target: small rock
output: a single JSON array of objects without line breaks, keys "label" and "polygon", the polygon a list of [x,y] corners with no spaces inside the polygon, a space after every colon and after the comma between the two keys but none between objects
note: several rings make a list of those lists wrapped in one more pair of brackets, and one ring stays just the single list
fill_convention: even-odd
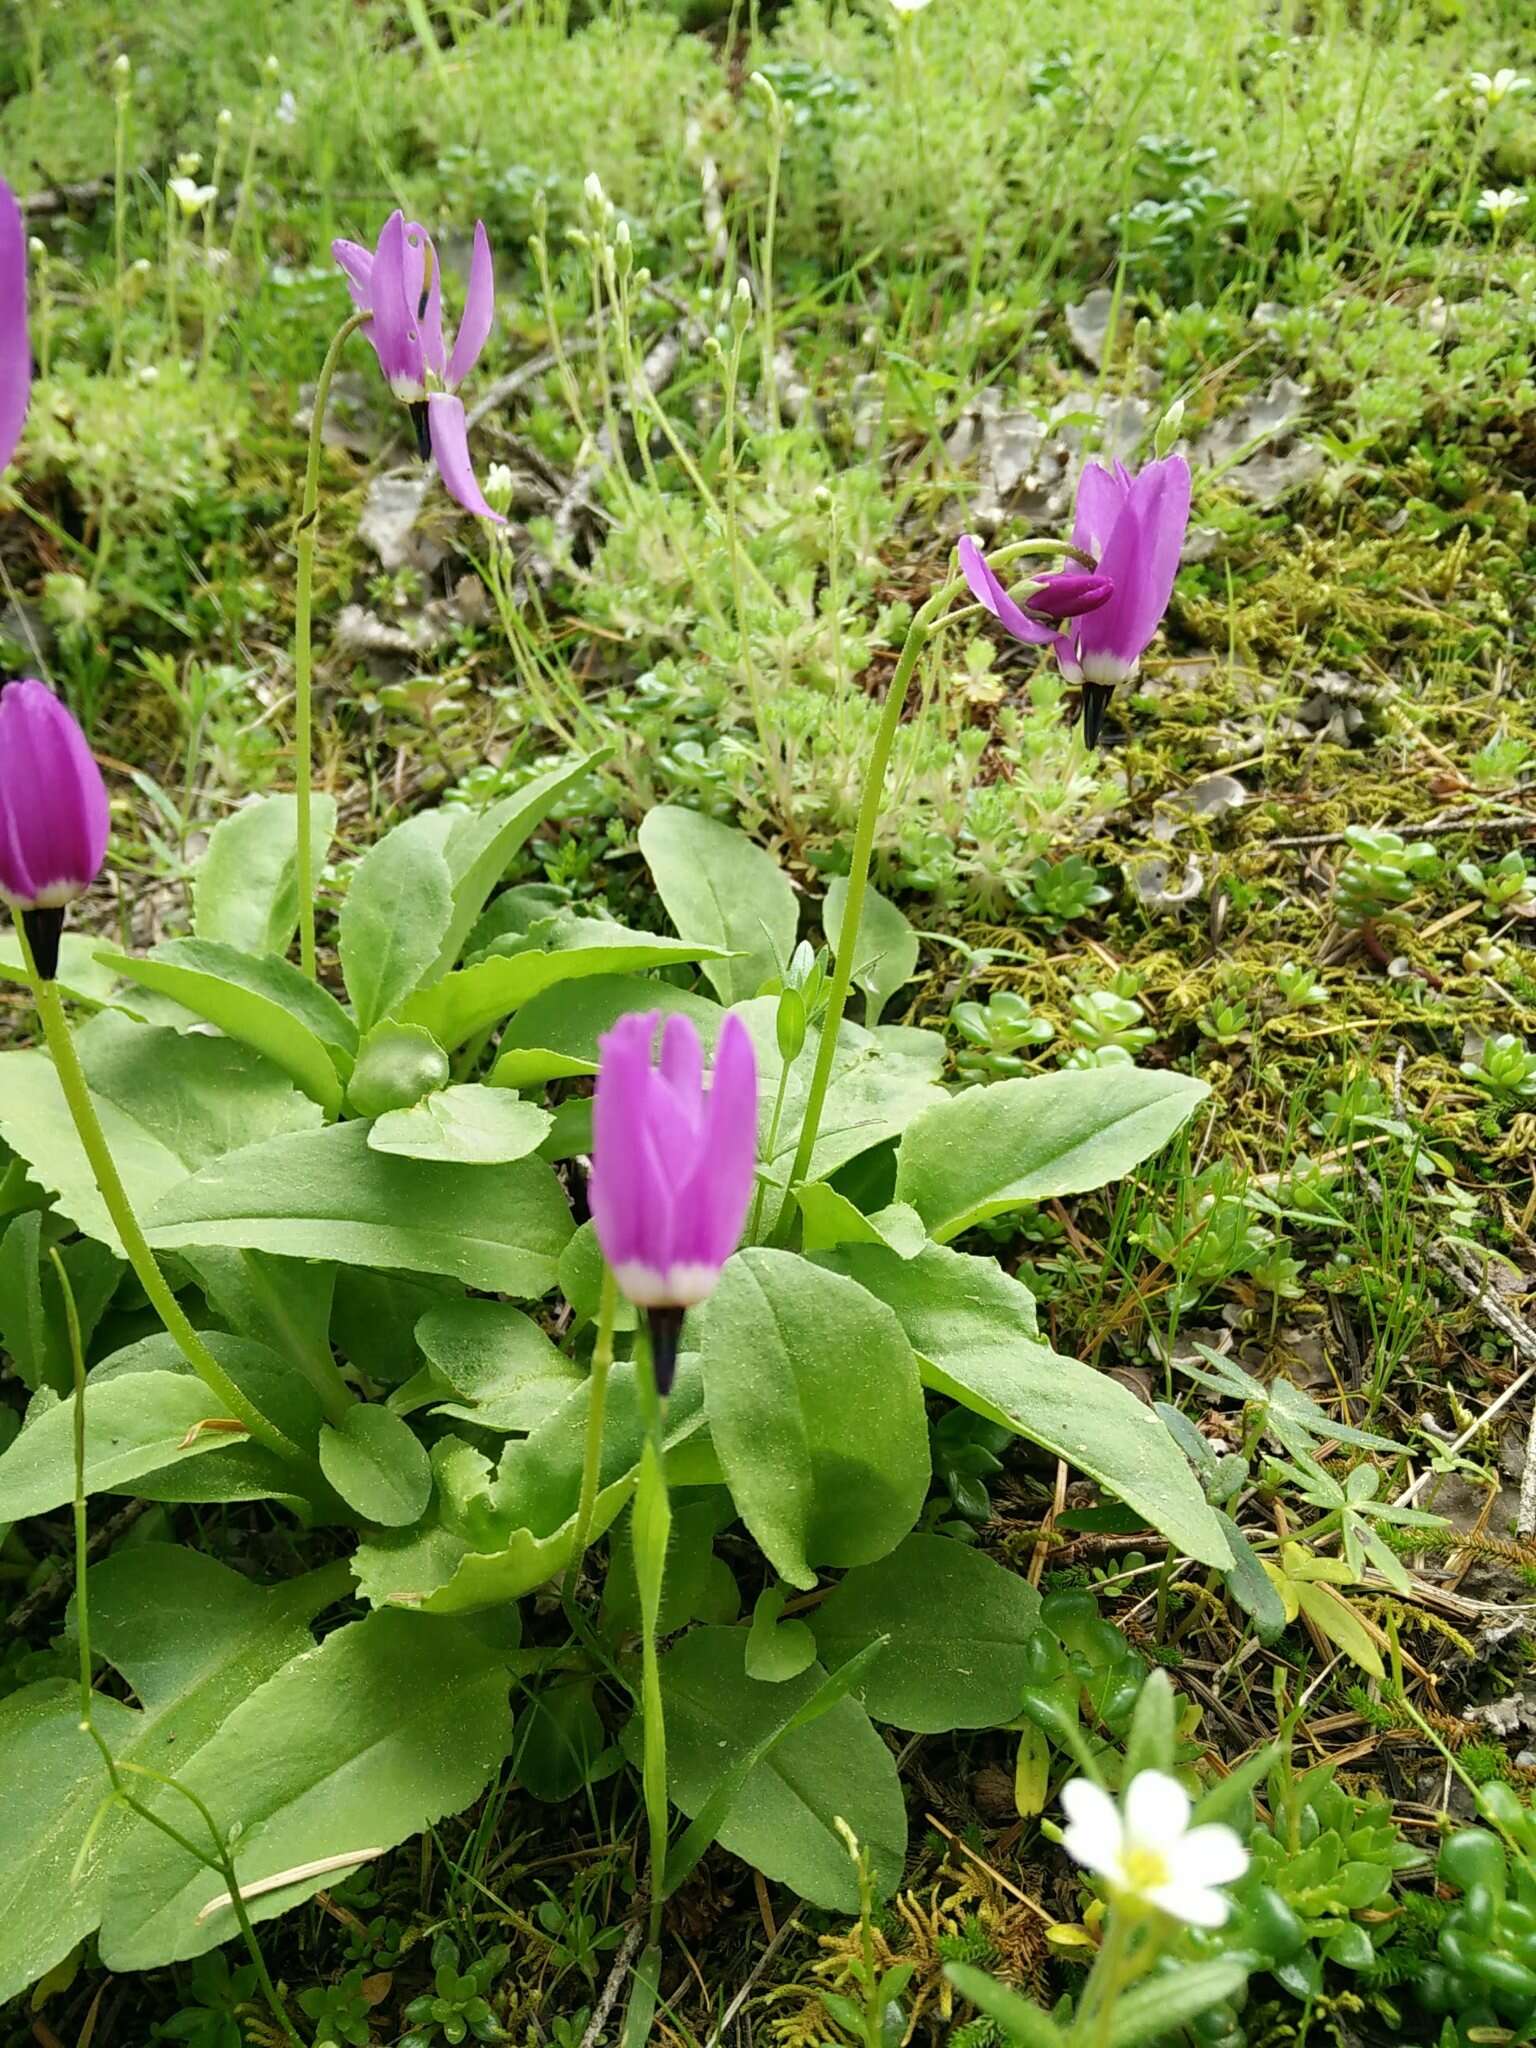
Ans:
[{"label": "small rock", "polygon": [[1110,288],[1102,287],[1091,291],[1081,302],[1065,307],[1065,320],[1071,341],[1081,357],[1094,369],[1101,368],[1109,335],[1109,324],[1115,295]]},{"label": "small rock", "polygon": [[1139,901],[1148,909],[1170,912],[1179,911],[1198,898],[1204,887],[1204,873],[1199,861],[1190,858],[1176,880],[1172,875],[1169,861],[1156,857],[1141,861],[1131,872],[1130,881]]},{"label": "small rock", "polygon": [[444,550],[415,527],[434,479],[430,471],[414,473],[391,472],[378,476],[370,483],[358,525],[359,536],[374,550],[384,570],[392,571],[407,566],[428,575],[444,560]]},{"label": "small rock", "polygon": [[1222,481],[1238,494],[1265,508],[1289,494],[1314,481],[1326,466],[1322,450],[1293,440],[1293,431],[1302,414],[1309,391],[1283,375],[1237,411],[1217,423],[1195,441],[1190,450],[1191,462],[1222,470]]}]

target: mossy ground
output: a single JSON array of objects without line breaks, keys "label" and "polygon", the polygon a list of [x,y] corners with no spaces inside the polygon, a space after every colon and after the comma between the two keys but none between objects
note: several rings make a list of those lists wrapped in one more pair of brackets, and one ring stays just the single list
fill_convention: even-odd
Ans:
[{"label": "mossy ground", "polygon": [[[1240,1440],[1243,1419],[1175,1369],[1193,1337],[1300,1380],[1329,1410],[1402,1444],[1385,1493],[1419,1473],[1526,1369],[1507,1331],[1536,1280],[1535,1101],[1468,1075],[1497,1033],[1536,1043],[1532,929],[1457,874],[1536,841],[1530,484],[1536,465],[1531,209],[1493,226],[1477,201],[1536,170],[1536,94],[1480,107],[1466,75],[1531,58],[1513,5],[1022,5],[1009,0],[690,11],[290,6],[24,5],[0,71],[0,169],[37,205],[39,390],[0,530],[0,638],[12,673],[43,666],[72,694],[116,773],[115,920],[140,942],[177,927],[202,834],[243,793],[289,782],[293,526],[306,390],[344,304],[325,247],[405,201],[456,250],[478,214],[499,250],[502,318],[480,386],[564,348],[483,420],[476,451],[513,467],[515,594],[501,611],[476,572],[487,543],[434,494],[387,564],[359,530],[371,478],[408,454],[361,344],[352,344],[325,462],[320,563],[321,777],[340,797],[342,862],[413,805],[478,799],[567,737],[617,750],[531,850],[526,874],[654,925],[632,834],[662,796],[734,816],[775,844],[813,898],[842,862],[874,714],[910,607],[944,574],[950,540],[998,478],[979,392],[1004,416],[1052,417],[1031,472],[1000,491],[1000,532],[1014,532],[1054,455],[1128,406],[1140,444],[1175,397],[1191,442],[1293,381],[1294,412],[1254,450],[1239,427],[1200,473],[1193,548],[1164,635],[1096,760],[1072,739],[1063,694],[1014,651],[962,626],[928,663],[897,753],[878,876],[926,938],[900,1014],[945,1029],[956,1005],[1011,990],[1055,1028],[1027,1068],[1114,1033],[1073,1000],[1107,992],[1142,1008],[1143,1056],[1211,1081],[1210,1115],[1131,1186],[1044,1211],[1001,1248],[1032,1275],[1053,1340]],[[273,1967],[346,2041],[392,2041],[443,1931],[466,1955],[512,1943],[496,2006],[515,2039],[575,2048],[601,1993],[636,1882],[634,1796],[622,1775],[547,1809],[510,1787],[271,1929]],[[1045,1584],[1095,1584],[1109,1614],[1201,1704],[1212,1753],[1232,1765],[1274,1731],[1273,1673],[1313,1688],[1300,1746],[1386,1788],[1405,1830],[1428,1829],[1443,1788],[1435,1753],[1302,1626],[1255,1655],[1241,1614],[1113,1535],[1066,1535],[1057,1472],[1010,1451],[980,1540]],[[951,2016],[941,1962],[974,1957],[1041,1991],[1072,1978],[1045,1931],[1082,1905],[1062,1858],[1012,1806],[1012,1736],[912,1740],[902,1755],[918,1848],[880,1939],[916,1960],[917,2031],[937,2039]],[[1464,1535],[1417,1562],[1415,1598],[1360,1603],[1400,1632],[1421,1711],[1477,1772],[1530,1781],[1519,1738],[1470,1737],[1460,1711],[1529,1680],[1528,1635],[1484,1624],[1531,1597],[1536,1550],[1512,1533],[1531,1402],[1522,1395],[1430,1485]],[[726,2014],[782,2048],[845,2038],[830,2008],[851,1935],[711,1855],[671,1912],[663,2027],[702,2042]],[[112,1982],[86,1956],[0,2025],[13,2043],[266,2040],[232,1959]],[[679,439],[632,433],[622,349],[592,318],[585,175],[596,170],[655,282],[633,289],[634,354],[672,345],[661,401]],[[1340,917],[1348,827],[1430,840],[1442,864],[1397,906]],[[1306,2013],[1278,1998],[1249,2039],[1389,2039],[1379,1984],[1340,1982]],[[179,150],[216,165],[219,210],[181,224],[161,197]],[[56,1659],[63,1584],[8,1639],[11,1684]],[[1106,894],[1065,919],[1041,909],[1036,867],[1076,856]],[[268,1519],[204,1515],[198,1540],[247,1565],[283,1543]],[[63,1518],[5,1554],[19,1599],[68,1554]],[[756,301],[734,412],[723,399],[730,290],[747,275]],[[135,65],[123,122],[124,272],[111,225],[119,52]],[[1068,312],[1107,287],[1110,319],[1085,361]],[[564,521],[604,420],[625,448]],[[337,636],[343,606],[358,606],[375,644]],[[547,289],[525,242],[546,215]],[[1285,473],[1254,497],[1253,456]],[[1283,1485],[1254,1510],[1284,1528]],[[1216,774],[1236,803],[1200,809]]]}]

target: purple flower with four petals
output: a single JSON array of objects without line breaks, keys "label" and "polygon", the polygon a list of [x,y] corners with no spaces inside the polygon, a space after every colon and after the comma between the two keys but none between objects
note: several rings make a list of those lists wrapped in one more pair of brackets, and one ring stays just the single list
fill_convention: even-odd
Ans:
[{"label": "purple flower with four petals", "polygon": [[[971,536],[959,543],[961,568],[973,595],[1020,641],[1052,647],[1065,678],[1082,686],[1085,739],[1095,745],[1113,688],[1135,677],[1143,654],[1161,622],[1171,595],[1189,517],[1190,472],[1184,457],[1174,455],[1151,463],[1134,476],[1118,461],[1112,471],[1094,462],[1086,466],[1079,483],[1072,543],[1098,563],[1096,579],[1074,568],[1045,579],[1030,595],[1024,609],[1010,598]],[[1110,587],[1090,604],[1081,603],[1084,584],[1091,580]],[[1049,622],[1065,616],[1073,620],[1065,632]]]},{"label": "purple flower with four petals", "polygon": [[[670,1390],[683,1312],[707,1298],[739,1242],[754,1184],[757,1147],[757,1075],[752,1041],[739,1017],[728,1016],[720,1033],[710,1085],[705,1089],[701,1043],[691,1020],[652,1013],[623,1016],[602,1040],[595,1095],[590,1206],[599,1244],[623,1295],[648,1314],[658,1388]],[[652,1062],[658,1024],[662,1025],[659,1065]]]},{"label": "purple flower with four petals", "polygon": [[19,440],[28,408],[31,373],[27,312],[27,261],[26,236],[20,208],[10,187],[0,178],[0,472],[7,468]]},{"label": "purple flower with four petals", "polygon": [[480,517],[504,524],[482,495],[469,455],[465,410],[456,390],[477,362],[488,337],[494,313],[494,285],[490,247],[484,224],[477,221],[463,316],[450,353],[446,347],[443,327],[442,274],[434,245],[423,227],[397,210],[388,218],[373,250],[342,238],[333,242],[331,251],[345,274],[354,305],[371,316],[366,331],[393,395],[410,409],[422,458],[434,457],[445,487],[461,506]]}]

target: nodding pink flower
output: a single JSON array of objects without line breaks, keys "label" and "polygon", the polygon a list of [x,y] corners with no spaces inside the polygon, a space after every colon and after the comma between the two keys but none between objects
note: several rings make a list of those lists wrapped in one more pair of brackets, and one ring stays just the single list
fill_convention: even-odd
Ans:
[{"label": "nodding pink flower", "polygon": [[599,1244],[622,1293],[648,1316],[658,1388],[670,1390],[683,1314],[711,1294],[741,1235],[754,1182],[757,1146],[757,1076],[752,1042],[739,1017],[728,1016],[720,1035],[710,1085],[705,1091],[701,1043],[691,1020],[671,1014],[662,1026],[659,1065],[652,1060],[660,1015],[625,1015],[602,1040],[595,1096],[590,1206]]},{"label": "nodding pink flower", "polygon": [[8,466],[19,440],[28,408],[31,373],[27,312],[27,257],[26,236],[20,208],[9,185],[0,178],[0,472]]},{"label": "nodding pink flower", "polygon": [[410,409],[422,459],[435,458],[444,485],[457,502],[480,517],[504,524],[481,493],[469,456],[465,410],[456,390],[477,362],[490,331],[494,309],[494,283],[489,242],[483,223],[477,221],[463,316],[450,353],[444,344],[441,267],[432,241],[420,223],[407,222],[398,208],[388,219],[373,250],[342,238],[332,242],[333,255],[345,274],[354,305],[372,316],[366,330],[392,394]]},{"label": "nodding pink flower", "polygon": [[64,906],[92,886],[103,864],[109,829],[109,802],[100,771],[75,717],[43,682],[27,678],[0,686],[0,895],[22,915],[40,974],[50,980],[56,972]]},{"label": "nodding pink flower", "polygon": [[[1085,738],[1090,746],[1096,744],[1113,688],[1133,678],[1170,600],[1189,517],[1190,471],[1183,456],[1171,456],[1151,463],[1134,476],[1118,461],[1111,472],[1095,462],[1086,466],[1079,483],[1072,544],[1096,560],[1098,575],[1112,586],[1106,598],[1090,607],[1068,602],[1058,615],[1075,616],[1067,631],[1045,629],[1010,601],[972,543],[970,560],[962,542],[962,567],[972,591],[1016,638],[1053,647],[1064,676],[1082,686]],[[1081,572],[1068,570],[1039,587],[1028,600],[1030,611],[1050,615],[1055,587],[1074,582]],[[1009,609],[1001,610],[995,600],[999,594]]]}]

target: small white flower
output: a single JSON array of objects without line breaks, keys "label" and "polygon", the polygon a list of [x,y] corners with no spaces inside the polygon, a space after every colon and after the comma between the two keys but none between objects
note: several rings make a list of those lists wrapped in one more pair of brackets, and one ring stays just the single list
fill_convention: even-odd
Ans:
[{"label": "small white flower", "polygon": [[914,14],[930,3],[930,0],[889,0],[896,12],[903,15]]},{"label": "small white flower", "polygon": [[509,511],[514,493],[514,477],[511,468],[506,464],[494,461],[487,470],[484,488],[485,498],[494,510],[504,515]]},{"label": "small white flower", "polygon": [[218,188],[214,185],[200,185],[190,176],[174,177],[168,181],[168,191],[176,201],[184,217],[191,219],[201,212],[217,198]]},{"label": "small white flower", "polygon": [[1467,85],[1480,112],[1491,110],[1513,95],[1530,90],[1532,81],[1509,67],[1504,67],[1492,74],[1479,71],[1470,72]]},{"label": "small white flower", "polygon": [[1479,210],[1497,230],[1501,228],[1512,216],[1525,208],[1528,202],[1525,194],[1516,188],[1506,187],[1498,190],[1486,189],[1480,193]]},{"label": "small white flower", "polygon": [[290,127],[296,124],[298,116],[298,104],[292,89],[284,89],[273,111],[273,119],[281,125]]},{"label": "small white flower", "polygon": [[1191,1925],[1213,1928],[1224,1924],[1231,1906],[1218,1887],[1241,1877],[1248,1866],[1248,1853],[1232,1829],[1216,1823],[1190,1829],[1191,1803],[1181,1784],[1166,1774],[1149,1769],[1138,1774],[1126,1790],[1123,1813],[1107,1793],[1087,1779],[1072,1780],[1062,1789],[1061,1802],[1069,1823],[1062,1840],[1070,1856],[1105,1879],[1114,1896],[1151,1905]]}]

